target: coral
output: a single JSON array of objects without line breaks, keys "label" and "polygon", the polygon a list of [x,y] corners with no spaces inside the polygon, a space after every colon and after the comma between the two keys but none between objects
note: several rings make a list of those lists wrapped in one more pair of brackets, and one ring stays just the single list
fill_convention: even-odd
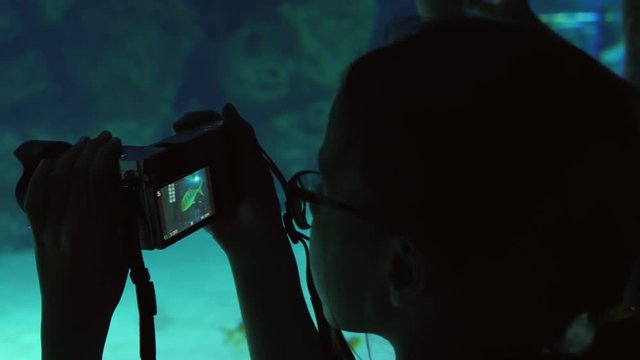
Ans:
[{"label": "coral", "polygon": [[[26,215],[23,214],[23,217],[18,219],[10,212],[0,211],[0,226],[2,226],[5,239],[0,245],[0,254],[3,253],[18,251],[24,249],[30,248],[33,246],[32,241],[32,235],[27,226],[29,225]],[[11,200],[16,199],[12,195]]]},{"label": "coral", "polygon": [[299,0],[276,1],[271,13],[265,12],[247,19],[236,28],[231,30],[225,40],[211,45],[207,57],[216,63],[216,81],[220,87],[224,101],[233,102],[254,126],[263,147],[278,164],[281,171],[287,175],[304,168],[313,167],[326,125],[332,97],[347,66],[368,48],[375,24],[377,12],[376,0],[348,1],[329,0],[323,1]]},{"label": "coral", "polygon": [[[211,65],[226,101],[235,102],[243,112],[260,114],[261,118],[249,117],[258,132],[267,135],[259,137],[286,173],[313,163],[323,133],[330,104],[327,94],[333,93],[346,66],[366,48],[374,26],[376,9],[375,0],[351,1],[272,0],[257,16],[246,17],[245,23],[232,22],[228,30],[230,36],[221,36],[207,43],[198,22],[199,18],[191,4],[182,1],[122,0],[91,2],[71,0],[39,0],[30,4],[29,14],[37,14],[45,22],[32,28],[22,27],[21,11],[13,11],[11,6],[0,5],[0,42],[10,41],[20,49],[1,59],[0,74],[0,113],[10,117],[13,124],[28,122],[28,126],[20,131],[20,141],[32,138],[69,141],[75,141],[79,135],[96,136],[102,129],[108,129],[126,144],[137,145],[148,144],[169,133],[171,123],[181,114],[174,114],[173,105],[182,83],[187,59],[198,45],[210,48],[205,56]],[[17,164],[14,173],[7,181],[12,188],[19,170]],[[201,94],[186,96],[195,100],[189,104],[203,102]],[[40,39],[46,39],[47,46],[41,47]]]},{"label": "coral", "polygon": [[309,1],[284,3],[279,9],[279,13],[296,29],[299,39],[299,71],[304,79],[310,81],[330,87],[334,87],[339,83],[340,77],[347,65],[366,49],[374,29],[377,9],[375,0],[349,1],[329,0],[325,1]]},{"label": "coral", "polygon": [[308,131],[314,133],[324,133],[329,116],[332,104],[332,101],[328,100],[318,100],[310,103],[307,107],[304,112],[304,121]]},{"label": "coral", "polygon": [[310,154],[320,146],[311,145],[312,140],[308,133],[301,132],[301,115],[299,111],[295,110],[275,115],[270,125],[275,127],[274,136],[262,138],[263,147],[267,150],[271,157],[276,159],[281,171],[285,174],[291,174],[308,164]]},{"label": "coral", "polygon": [[323,88],[335,89],[346,66],[367,48],[375,24],[376,12],[376,1],[372,0],[344,2],[335,0],[319,1],[284,2],[275,8],[269,19],[247,21],[224,42],[217,54],[222,57],[219,62],[218,78],[226,97],[240,104],[275,102],[283,102],[296,95],[293,84],[310,83]]},{"label": "coral", "polygon": [[168,127],[173,119],[172,105],[178,89],[187,55],[201,36],[200,30],[196,25],[196,13],[182,2],[175,0],[161,2],[151,1],[119,1],[89,2],[83,3],[84,9],[76,9],[77,13],[63,32],[66,70],[73,89],[81,91],[91,115],[91,122],[102,126],[106,123],[125,119],[139,124],[142,128],[153,127],[160,123],[166,123]]},{"label": "coral", "polygon": [[319,100],[310,103],[304,107],[274,115],[269,124],[273,129],[271,136],[262,138],[265,146],[280,165],[280,169],[286,174],[290,174],[303,168],[311,167],[315,162],[317,151],[320,147],[324,130],[331,106],[331,102],[327,100]]},{"label": "coral", "polygon": [[[22,10],[12,6],[0,5],[0,42],[10,41],[9,54],[0,59],[0,112],[3,117],[2,123],[11,124],[17,128],[2,129],[4,138],[0,138],[6,153],[13,150],[18,143],[28,139],[59,140],[73,142],[81,135],[95,136],[103,129],[109,129],[126,144],[143,145],[159,140],[158,129],[163,127],[168,136],[171,124],[176,117],[172,110],[173,101],[182,81],[183,70],[187,57],[202,36],[197,23],[197,14],[189,5],[177,0],[159,2],[150,0],[131,1],[125,0],[79,2],[72,0],[40,0],[29,4],[28,14],[41,14],[42,23],[29,28],[20,26]],[[22,170],[18,161],[13,156],[6,156],[0,163],[8,172],[0,183],[9,200],[0,206],[0,222],[10,240],[4,243],[4,250],[16,249],[31,245],[29,231],[25,232],[26,219],[15,203],[14,189]],[[46,38],[46,47],[38,41]],[[74,16],[66,16],[72,9]]]},{"label": "coral", "polygon": [[0,3],[0,43],[8,42],[14,39],[20,35],[24,29],[20,20],[18,11],[14,10],[7,1]]},{"label": "coral", "polygon": [[315,163],[316,152],[321,143],[330,108],[329,94],[334,93],[347,66],[367,49],[375,25],[377,5],[375,0],[352,1],[345,2],[336,0],[318,1],[284,1],[274,8],[273,14],[264,15],[258,20],[246,21],[224,42],[217,47],[218,63],[217,76],[226,101],[232,101],[241,108],[261,107],[260,117],[271,120],[266,124],[256,124],[256,130],[264,147],[279,164],[285,175]]},{"label": "coral", "polygon": [[0,106],[5,106],[11,103],[25,100],[45,90],[49,85],[49,76],[47,68],[47,63],[43,53],[38,50],[30,50],[16,55],[4,57],[0,60],[0,83],[3,85],[0,88]]},{"label": "coral", "polygon": [[[0,167],[3,175],[0,179],[0,189],[10,189],[12,193],[22,173],[22,166],[18,159],[13,156],[13,152],[22,142],[17,133],[8,127],[0,126],[0,153],[8,155],[0,157]],[[8,201],[0,206],[0,212],[5,204],[11,209],[18,209],[14,196],[11,196]]]},{"label": "coral", "polygon": [[[109,130],[115,136],[122,140],[123,145],[148,145],[157,141],[170,134],[162,134],[165,136],[159,136],[156,130],[159,126],[154,126],[147,124],[140,118],[135,118],[123,117],[116,120],[108,120],[96,124],[92,124],[85,133],[88,136],[94,137],[104,130]],[[165,132],[167,132],[171,124],[169,120],[164,122],[159,120],[158,123],[165,123],[166,127]]]},{"label": "coral", "polygon": [[301,109],[297,110],[292,110],[278,114],[272,120],[271,124],[276,130],[284,135],[288,133],[302,134],[309,133],[315,134],[324,131],[331,107],[331,102],[327,100],[318,100],[309,103]]},{"label": "coral", "polygon": [[276,43],[283,42],[292,43],[286,39],[293,29],[287,29],[285,24],[280,24],[264,22],[258,22],[245,25],[229,38],[222,53],[225,58],[221,63],[222,67],[219,69],[221,86],[225,90],[226,96],[232,99],[246,99],[247,101],[259,103],[280,100],[289,94],[291,80],[296,70],[295,59],[281,49]]},{"label": "coral", "polygon": [[241,320],[238,325],[234,328],[221,327],[221,329],[225,334],[225,344],[234,346],[235,348],[239,349],[246,346],[247,342],[246,336],[246,332],[244,324]]},{"label": "coral", "polygon": [[40,0],[43,15],[45,20],[50,22],[58,20],[62,18],[75,1],[76,0]]}]

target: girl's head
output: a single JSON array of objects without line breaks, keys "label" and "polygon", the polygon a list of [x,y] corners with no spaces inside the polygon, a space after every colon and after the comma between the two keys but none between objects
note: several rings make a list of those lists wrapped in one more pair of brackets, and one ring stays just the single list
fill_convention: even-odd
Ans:
[{"label": "girl's head", "polygon": [[625,99],[626,84],[579,50],[535,30],[480,20],[457,20],[426,24],[418,33],[364,55],[350,66],[334,103],[319,159],[325,195],[384,219],[376,224],[348,212],[320,206],[312,230],[311,269],[328,321],[335,327],[349,331],[377,333],[399,343],[417,335],[457,344],[496,344],[535,348],[559,336],[578,313],[603,309],[621,301],[630,267],[640,252],[638,170],[640,163],[639,140],[633,111]]}]

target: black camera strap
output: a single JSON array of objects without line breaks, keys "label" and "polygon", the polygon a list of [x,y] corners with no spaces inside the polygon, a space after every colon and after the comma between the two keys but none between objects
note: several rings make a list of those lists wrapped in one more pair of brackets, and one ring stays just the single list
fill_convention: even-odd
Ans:
[{"label": "black camera strap", "polygon": [[154,317],[157,313],[155,293],[153,283],[150,279],[150,275],[148,270],[144,265],[141,250],[139,249],[131,264],[131,268],[130,277],[136,288],[136,294],[140,319],[140,356],[142,360],[156,360],[156,355],[155,333],[154,322]]},{"label": "black camera strap", "polygon": [[148,270],[145,266],[139,239],[138,237],[137,216],[138,207],[136,183],[134,179],[129,177],[125,176],[124,182],[125,204],[125,208],[128,215],[124,217],[127,222],[127,238],[124,239],[129,247],[129,255],[130,277],[136,288],[136,293],[140,322],[140,356],[142,360],[156,360],[155,328],[154,327],[154,317],[157,313],[157,307],[154,287]]},{"label": "black camera strap", "polygon": [[[287,211],[283,216],[283,220],[285,231],[293,244],[301,243],[303,245],[306,257],[306,272],[307,286],[317,322],[318,331],[323,353],[321,355],[323,360],[356,360],[349,346],[340,330],[332,327],[328,322],[324,316],[322,304],[313,281],[310,268],[309,253],[308,245],[303,241],[311,238],[299,232],[295,228],[291,214]],[[285,202],[285,206],[288,210],[289,208]]]}]

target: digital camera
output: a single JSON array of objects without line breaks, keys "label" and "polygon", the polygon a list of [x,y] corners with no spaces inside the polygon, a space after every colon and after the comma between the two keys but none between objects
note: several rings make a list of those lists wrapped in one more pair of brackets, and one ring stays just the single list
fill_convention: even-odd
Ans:
[{"label": "digital camera", "polygon": [[[120,158],[121,188],[132,187],[136,193],[138,234],[141,248],[148,250],[165,248],[196,231],[237,206],[240,196],[231,175],[222,128],[223,119],[210,124],[191,130],[186,130],[148,146],[122,146],[122,153]],[[19,206],[24,210],[24,199],[30,179],[42,159],[54,160],[73,146],[67,142],[31,140],[19,146],[14,153],[24,166],[24,172],[16,187],[16,196]]]}]

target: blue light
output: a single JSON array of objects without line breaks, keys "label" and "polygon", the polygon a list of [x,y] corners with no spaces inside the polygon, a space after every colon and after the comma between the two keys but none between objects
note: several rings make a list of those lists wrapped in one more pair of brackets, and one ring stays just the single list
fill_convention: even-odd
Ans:
[{"label": "blue light", "polygon": [[558,26],[568,26],[577,27],[581,24],[590,23],[597,23],[603,20],[606,22],[615,22],[620,20],[621,13],[617,12],[606,12],[602,13],[594,12],[558,12],[556,13],[540,14],[539,16],[542,21],[548,24],[552,24]]}]

